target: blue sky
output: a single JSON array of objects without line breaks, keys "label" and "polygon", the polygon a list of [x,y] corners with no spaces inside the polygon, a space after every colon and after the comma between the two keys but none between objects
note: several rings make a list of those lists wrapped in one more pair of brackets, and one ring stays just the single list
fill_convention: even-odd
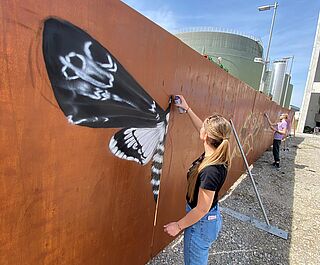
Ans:
[{"label": "blue sky", "polygon": [[[183,28],[201,26],[209,26],[239,31],[246,34],[255,36],[261,39],[265,48],[267,44],[268,40],[273,10],[259,12],[257,7],[262,5],[273,4],[275,1],[261,0],[199,0],[195,1],[185,0],[124,0],[123,2],[130,6],[162,27],[171,32]],[[270,51],[270,61],[293,55],[295,56],[292,72],[292,81],[294,88],[291,104],[301,106],[308,71],[320,8],[320,0],[279,0],[276,18]]]}]

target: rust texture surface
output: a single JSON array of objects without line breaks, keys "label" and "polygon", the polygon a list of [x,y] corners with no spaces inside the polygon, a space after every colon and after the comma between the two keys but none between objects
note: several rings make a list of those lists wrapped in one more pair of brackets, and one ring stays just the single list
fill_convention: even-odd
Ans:
[{"label": "rust texture surface", "polygon": [[[176,220],[184,214],[186,178],[186,172],[190,164],[202,151],[201,143],[187,115],[181,115],[174,109],[171,113],[156,223],[154,228],[155,205],[149,182],[151,165],[143,166],[114,157],[108,150],[108,142],[116,129],[94,129],[72,125],[67,122],[56,101],[47,75],[42,54],[42,32],[44,19],[52,15],[67,20],[86,31],[110,51],[153,98],[165,109],[169,95],[184,94],[194,111],[202,118],[216,111],[233,119],[250,162],[254,162],[272,143],[272,135],[263,116],[263,112],[268,112],[272,120],[276,120],[279,113],[286,111],[262,95],[203,58],[176,38],[119,1],[62,1],[34,0],[15,1],[3,0],[0,6],[0,125],[0,264],[7,265],[54,264],[58,265],[143,264],[173,239],[164,234],[162,226],[169,221]],[[232,137],[232,167],[222,192],[225,192],[244,171],[243,161]]]}]

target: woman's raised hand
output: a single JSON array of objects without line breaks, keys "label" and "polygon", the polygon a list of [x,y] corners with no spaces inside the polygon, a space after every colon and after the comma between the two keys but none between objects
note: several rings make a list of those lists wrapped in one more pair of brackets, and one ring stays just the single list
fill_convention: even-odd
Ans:
[{"label": "woman's raised hand", "polygon": [[175,103],[175,106],[182,108],[185,110],[188,110],[190,108],[187,103],[185,99],[182,95],[175,95],[177,96],[181,99],[181,103],[179,104]]}]

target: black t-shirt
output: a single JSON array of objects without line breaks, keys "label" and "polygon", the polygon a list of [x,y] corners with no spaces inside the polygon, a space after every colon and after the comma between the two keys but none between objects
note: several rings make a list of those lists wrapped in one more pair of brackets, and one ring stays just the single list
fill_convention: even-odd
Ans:
[{"label": "black t-shirt", "polygon": [[[227,174],[227,168],[222,164],[218,164],[216,165],[212,165],[205,168],[198,174],[197,180],[192,200],[189,203],[189,198],[187,194],[186,198],[188,203],[191,208],[192,208],[196,207],[198,199],[199,188],[206,189],[206,190],[215,191],[215,193],[211,209],[217,204],[218,200],[218,194],[226,178]],[[204,158],[204,154],[203,154],[195,161],[193,163],[189,170],[198,164],[201,163]]]}]

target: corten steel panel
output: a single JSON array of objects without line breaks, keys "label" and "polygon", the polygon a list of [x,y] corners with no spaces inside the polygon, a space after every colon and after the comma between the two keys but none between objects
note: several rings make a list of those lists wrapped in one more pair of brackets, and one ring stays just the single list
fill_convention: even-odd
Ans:
[{"label": "corten steel panel", "polygon": [[[238,112],[237,103],[241,104],[242,95],[240,94],[241,90],[239,89],[244,83],[230,75],[228,75],[227,84],[225,91],[224,97],[222,99],[223,103],[223,107],[220,113],[224,115],[227,119],[231,119],[234,121],[239,120],[239,116],[237,117]],[[239,176],[239,174],[242,170],[242,161],[240,161],[235,158],[232,163],[232,167],[230,169],[225,183],[220,194],[220,198],[224,193],[235,181]],[[237,151],[237,146],[235,138],[232,135],[229,140],[231,145],[231,152],[234,158]],[[240,162],[240,167],[236,165]],[[237,171],[233,170],[237,168]]]},{"label": "corten steel panel", "polygon": [[[172,160],[164,163],[169,169],[168,174],[163,174],[160,191],[159,204],[159,208],[152,251],[153,256],[173,239],[163,233],[163,225],[169,221],[176,219],[184,214],[186,179],[186,173],[192,161],[203,152],[203,147],[199,138],[199,134],[194,128],[187,115],[181,115],[176,111],[172,112],[169,138],[166,148],[170,145],[170,149],[172,148],[173,152],[171,157],[166,156],[166,160]],[[220,112],[223,108],[223,93],[225,93],[222,88],[227,86],[222,81],[228,77],[226,72],[221,72],[220,68],[214,65],[183,44],[180,45],[178,53],[180,55],[174,59],[179,63],[172,62],[178,69],[183,68],[175,73],[175,77],[179,83],[172,87],[172,93],[177,94],[181,93],[185,95],[192,108],[202,119],[214,112]]]},{"label": "corten steel panel", "polygon": [[[186,172],[190,164],[203,150],[197,133],[186,115],[181,115],[175,110],[171,113],[159,201],[157,225],[153,230],[155,207],[149,182],[151,165],[143,166],[113,157],[107,147],[110,138],[117,129],[93,129],[68,124],[54,97],[47,75],[41,50],[43,21],[49,16],[55,16],[69,21],[86,31],[110,51],[154,99],[164,108],[170,95],[183,93],[198,116],[204,118],[212,112],[220,112],[229,118],[233,118],[249,156],[254,143],[248,135],[252,134],[251,116],[255,97],[255,91],[203,58],[176,38],[143,17],[119,1],[37,1],[2,1],[0,8],[0,30],[1,34],[0,51],[0,122],[1,126],[0,143],[1,152],[0,177],[0,264],[60,264],[142,264],[172,240],[163,233],[162,225],[183,215],[186,180]],[[238,178],[243,170],[243,164],[239,154],[234,153],[233,164],[224,191]],[[272,103],[270,114],[277,116],[281,108]],[[232,137],[233,150],[237,147]]]},{"label": "corten steel panel", "polygon": [[[240,82],[238,88],[236,101],[232,118],[239,137],[241,143],[243,147],[245,154],[249,157],[251,156],[252,152],[253,145],[251,127],[252,129],[252,112],[255,96],[256,91],[251,88],[242,82]],[[222,188],[221,196],[225,192],[226,192],[245,170],[245,166],[238,147],[234,137],[232,134],[231,139],[231,159],[232,157],[231,166],[226,181]]]},{"label": "corten steel panel", "polygon": [[235,111],[236,103],[238,95],[238,87],[243,84],[241,81],[230,75],[228,75],[226,81],[224,82],[226,85],[222,99],[223,101],[223,107],[221,111],[219,112],[227,119],[232,119]]},{"label": "corten steel panel", "polygon": [[[74,126],[68,124],[53,95],[44,64],[41,49],[43,20],[51,14],[71,21],[91,34],[109,48],[125,64],[135,59],[137,64],[131,62],[132,72],[137,71],[144,83],[149,78],[142,65],[135,67],[141,61],[148,61],[147,56],[142,51],[135,56],[123,56],[123,49],[130,54],[136,54],[127,40],[140,39],[126,30],[121,35],[121,31],[131,24],[130,14],[137,18],[135,32],[143,32],[145,28],[139,21],[146,20],[117,1],[95,1],[85,4],[80,1],[1,1],[1,90],[0,121],[1,125],[0,206],[0,264],[143,264],[149,259],[153,227],[154,203],[149,181],[150,175],[150,166],[142,167],[137,164],[115,158],[108,150],[108,142],[115,130],[111,129],[96,129]],[[167,99],[160,90],[155,89],[152,95],[156,98],[161,95],[160,103],[166,103]],[[136,40],[137,45],[143,44],[143,40]],[[127,18],[119,21],[116,16]],[[149,69],[152,63],[149,59]]]},{"label": "corten steel panel", "polygon": [[270,128],[264,113],[270,113],[269,106],[271,102],[265,95],[259,92],[257,92],[256,96],[253,111],[254,115],[253,141],[254,141],[253,156],[255,158],[260,157],[271,144],[272,144],[273,134],[272,130]]}]

